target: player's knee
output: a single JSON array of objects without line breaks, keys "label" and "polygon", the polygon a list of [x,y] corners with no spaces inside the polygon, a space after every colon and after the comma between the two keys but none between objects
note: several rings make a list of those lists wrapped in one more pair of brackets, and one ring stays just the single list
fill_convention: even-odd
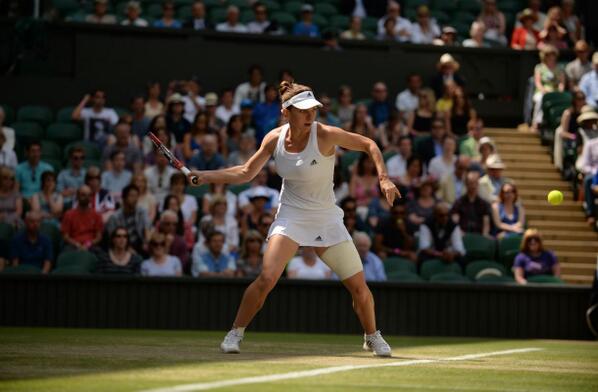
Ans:
[{"label": "player's knee", "polygon": [[352,293],[353,301],[359,303],[365,303],[371,301],[372,296],[370,291],[366,284],[362,285],[359,285],[353,288]]},{"label": "player's knee", "polygon": [[278,280],[276,276],[273,274],[266,272],[262,272],[258,277],[256,280],[256,284],[260,292],[266,294],[270,292],[273,288]]}]

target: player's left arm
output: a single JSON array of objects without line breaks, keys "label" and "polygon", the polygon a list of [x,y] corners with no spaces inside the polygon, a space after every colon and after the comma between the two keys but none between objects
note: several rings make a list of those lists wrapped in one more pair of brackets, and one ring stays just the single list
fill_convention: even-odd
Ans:
[{"label": "player's left arm", "polygon": [[380,187],[388,202],[391,207],[396,197],[401,197],[400,192],[389,178],[381,151],[373,140],[358,134],[348,132],[340,128],[336,127],[321,125],[323,131],[322,133],[325,149],[332,149],[337,145],[349,150],[365,152],[370,156],[376,167],[380,183]]}]

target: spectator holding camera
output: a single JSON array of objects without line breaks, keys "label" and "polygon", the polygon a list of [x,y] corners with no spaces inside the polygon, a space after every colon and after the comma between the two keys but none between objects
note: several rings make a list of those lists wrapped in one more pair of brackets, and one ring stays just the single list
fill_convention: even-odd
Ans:
[{"label": "spectator holding camera", "polygon": [[[106,143],[109,135],[113,127],[118,123],[119,117],[115,110],[105,106],[106,102],[106,95],[103,90],[97,89],[90,94],[86,94],[76,108],[72,111],[72,121],[83,121],[84,129],[84,140],[90,141],[94,142],[103,147]],[[89,102],[91,107],[85,107]]]}]

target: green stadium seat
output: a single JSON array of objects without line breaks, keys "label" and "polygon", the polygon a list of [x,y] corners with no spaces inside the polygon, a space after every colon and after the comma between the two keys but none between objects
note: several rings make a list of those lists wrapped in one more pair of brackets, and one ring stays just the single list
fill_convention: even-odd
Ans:
[{"label": "green stadium seat", "polygon": [[450,24],[451,18],[447,13],[441,10],[432,10],[430,13],[432,17],[436,20],[438,24],[442,26],[443,25]]},{"label": "green stadium seat", "polygon": [[87,169],[88,168],[94,166],[100,168],[102,168],[102,164],[101,160],[97,159],[86,159],[83,164],[83,167]]},{"label": "green stadium seat", "polygon": [[421,144],[426,140],[431,138],[431,136],[427,135],[419,135],[421,136],[416,136],[413,141],[413,151],[418,151],[418,148],[419,150]]},{"label": "green stadium seat", "polygon": [[500,11],[504,13],[506,18],[507,13],[513,15],[523,9],[521,2],[520,2],[516,0],[499,0],[497,6]]},{"label": "green stadium seat", "polygon": [[80,6],[80,3],[76,0],[52,0],[52,4],[60,13],[60,15],[65,16],[72,12],[79,10]]},{"label": "green stadium seat", "polygon": [[221,0],[203,0],[203,2],[206,8],[210,8],[214,7],[219,6],[223,3],[222,2]]},{"label": "green stadium seat", "polygon": [[44,161],[50,165],[51,165],[55,173],[57,174],[63,169],[63,165],[61,160],[57,159],[47,158],[49,159],[43,159],[43,161]]},{"label": "green stadium seat", "polygon": [[481,2],[478,0],[459,0],[458,3],[458,9],[463,11],[467,11],[472,13],[479,14],[481,10]]},{"label": "green stadium seat", "polygon": [[157,19],[162,17],[162,5],[160,4],[152,4],[147,7],[145,7],[144,11],[144,15],[146,15]]},{"label": "green stadium seat", "polygon": [[200,204],[203,197],[209,190],[209,185],[207,184],[203,184],[203,185],[196,187],[187,186],[185,190],[185,193],[190,195],[195,196]]},{"label": "green stadium seat", "polygon": [[572,99],[571,93],[567,92],[552,92],[544,94],[542,101],[542,109],[545,114],[551,107],[559,104],[566,105],[571,105]]},{"label": "green stadium seat", "polygon": [[121,118],[126,115],[130,115],[129,109],[128,111],[127,109],[120,107],[115,107],[113,108],[119,117],[120,118]]},{"label": "green stadium seat", "polygon": [[15,119],[15,114],[14,110],[11,106],[4,104],[0,104],[0,107],[2,107],[4,111],[5,115],[5,119],[4,124],[6,125],[10,125]]},{"label": "green stadium seat", "polygon": [[[115,10],[115,14],[117,17],[124,17],[126,13],[128,2],[129,1],[121,1],[116,4]],[[142,12],[143,12],[145,7],[149,4],[141,2],[143,3],[139,4],[141,5]]]},{"label": "green stadium seat", "polygon": [[236,6],[240,9],[243,9],[250,8],[250,5],[248,0],[228,0],[227,4]]},{"label": "green stadium seat", "polygon": [[459,11],[454,14],[452,20],[456,23],[460,23],[470,25],[476,19],[477,15],[475,15],[469,12],[465,11]]},{"label": "green stadium seat", "polygon": [[11,241],[13,236],[15,233],[14,227],[10,224],[5,222],[0,222],[0,241],[4,241],[9,242]]},{"label": "green stadium seat", "polygon": [[376,37],[376,33],[375,33],[371,31],[366,30],[362,30],[362,32],[367,40],[374,40]]},{"label": "green stadium seat", "polygon": [[60,109],[57,113],[56,118],[56,122],[61,123],[69,123],[73,122],[72,117],[72,113],[76,107],[72,106],[67,106],[69,107],[64,107]]},{"label": "green stadium seat", "polygon": [[477,281],[480,278],[487,275],[500,276],[506,276],[506,271],[504,266],[494,261],[484,260],[478,260],[467,264],[465,270],[465,274],[469,279]]},{"label": "green stadium seat", "polygon": [[354,151],[345,151],[343,155],[341,156],[340,161],[342,174],[345,179],[350,179],[350,166],[358,160],[362,152]]},{"label": "green stadium seat", "polygon": [[565,282],[559,278],[555,276],[551,275],[537,275],[535,276],[531,276],[527,278],[528,283],[538,283],[557,284],[565,284]]},{"label": "green stadium seat", "polygon": [[414,8],[414,9],[422,5],[430,6],[431,1],[429,0],[404,0],[403,5],[406,8]]},{"label": "green stadium seat", "polygon": [[49,126],[46,130],[45,138],[52,141],[56,142],[60,145],[64,145],[81,140],[83,137],[83,132],[78,124],[70,123],[64,123],[54,123]]},{"label": "green stadium seat", "polygon": [[348,29],[350,24],[350,19],[348,16],[342,15],[335,15],[330,17],[329,22],[330,22],[329,26],[338,30],[343,31]]},{"label": "green stadium seat", "polygon": [[457,0],[443,0],[439,1],[435,1],[435,3],[433,9],[443,11],[450,14],[451,13],[455,12],[458,8]]},{"label": "green stadium seat", "polygon": [[454,21],[452,21],[452,27],[454,27],[457,31],[460,42],[461,40],[469,38],[470,24],[462,22]]},{"label": "green stadium seat", "polygon": [[44,136],[44,131],[40,124],[35,122],[16,122],[10,125],[15,131],[15,135],[18,142],[26,146],[29,142],[36,141],[41,141]]},{"label": "green stadium seat", "polygon": [[[173,0],[174,3],[177,8],[185,6],[191,6],[194,2],[196,0]],[[228,2],[232,4],[231,0]]]},{"label": "green stadium seat", "polygon": [[66,16],[65,21],[70,22],[76,22],[78,23],[85,22],[85,17],[86,19],[87,14],[84,10],[79,10],[72,13],[71,13]]},{"label": "green stadium seat", "polygon": [[265,5],[269,13],[274,12],[272,11],[277,11],[281,10],[281,6],[277,1],[269,0],[262,0],[261,3]]},{"label": "green stadium seat", "polygon": [[59,228],[55,224],[48,222],[42,222],[40,226],[40,232],[45,235],[49,237],[51,241],[53,246],[54,257],[55,259],[60,252],[61,247],[62,235]]},{"label": "green stadium seat", "polygon": [[387,273],[387,278],[389,281],[402,282],[421,282],[423,281],[421,277],[420,278],[417,274],[410,272],[396,271],[391,273]]},{"label": "green stadium seat", "polygon": [[254,20],[254,14],[253,10],[249,9],[247,10],[245,10],[241,11],[240,18],[240,22],[244,24],[246,24]]},{"label": "green stadium seat", "polygon": [[429,280],[433,276],[441,273],[450,272],[457,274],[461,274],[461,268],[458,264],[454,262],[450,263],[445,263],[444,261],[437,259],[431,259],[423,262],[421,266],[420,272],[420,276],[425,280]]},{"label": "green stadium seat", "polygon": [[463,237],[463,241],[466,251],[466,258],[468,261],[483,260],[495,260],[496,246],[495,240],[486,237],[480,234],[472,233],[465,233]]},{"label": "green stadium seat", "polygon": [[43,160],[53,159],[62,160],[62,150],[60,146],[56,143],[52,141],[46,140],[41,140],[41,151],[42,149],[41,155]]},{"label": "green stadium seat", "polygon": [[191,18],[192,16],[192,10],[191,6],[183,6],[177,9],[177,16],[179,20],[184,21]]},{"label": "green stadium seat", "polygon": [[388,151],[384,153],[383,154],[383,158],[386,163],[390,158],[391,158],[397,154],[397,152],[395,151]]},{"label": "green stadium seat", "polygon": [[408,8],[404,10],[404,17],[408,19],[413,22],[416,21],[417,17],[417,10],[414,8]]},{"label": "green stadium seat", "polygon": [[515,235],[506,237],[500,240],[498,244],[498,259],[501,264],[509,271],[510,271],[515,257],[520,250],[521,243],[522,239],[522,235]]},{"label": "green stadium seat", "polygon": [[327,18],[323,15],[316,13],[315,13],[312,20],[315,25],[317,25],[321,32],[326,29],[329,23]]},{"label": "green stadium seat", "polygon": [[58,267],[51,271],[52,276],[53,275],[87,275],[91,274],[91,272],[82,267],[78,266],[65,266],[63,267]]},{"label": "green stadium seat", "polygon": [[378,22],[377,18],[371,17],[366,17],[362,19],[362,29],[365,30],[374,32],[376,35],[377,31],[377,28]]},{"label": "green stadium seat", "polygon": [[383,263],[385,271],[388,274],[396,272],[405,272],[416,273],[417,269],[415,263],[410,260],[404,258],[396,257],[390,257],[385,259]]},{"label": "green stadium seat", "polygon": [[56,268],[70,268],[79,269],[83,271],[92,272],[96,269],[97,259],[93,253],[87,251],[79,250],[77,251],[70,251],[61,253],[58,257],[56,264]]},{"label": "green stadium seat", "polygon": [[303,4],[302,2],[296,1],[290,1],[286,3],[285,2],[283,9],[287,12],[295,16],[299,16],[301,8]]},{"label": "green stadium seat", "polygon": [[493,284],[504,284],[515,283],[515,281],[512,277],[506,276],[488,275],[484,275],[477,279],[476,278],[476,283]]},{"label": "green stadium seat", "polygon": [[245,190],[249,189],[251,185],[248,183],[246,183],[242,184],[229,185],[228,188],[228,190],[229,190],[236,195],[238,195]]},{"label": "green stadium seat", "polygon": [[101,151],[99,147],[95,144],[91,142],[83,141],[79,141],[77,142],[71,143],[66,146],[64,150],[64,160],[67,160],[69,157],[71,149],[77,146],[82,147],[85,152],[85,156],[87,160],[100,160],[101,156]]},{"label": "green stadium seat", "polygon": [[471,281],[466,277],[458,273],[452,272],[444,272],[433,275],[430,279],[430,282],[455,283],[470,283]]},{"label": "green stadium seat", "polygon": [[17,113],[17,120],[20,122],[35,122],[39,124],[44,127],[48,126],[53,120],[53,114],[49,107],[43,106],[37,106],[31,105],[29,106],[24,106],[19,109]]},{"label": "green stadium seat", "polygon": [[316,3],[314,9],[315,13],[316,13],[328,18],[339,13],[337,8],[333,5],[328,3],[321,2],[317,2],[319,3]]},{"label": "green stadium seat", "polygon": [[22,265],[8,267],[4,269],[3,273],[6,274],[39,274],[41,273],[41,269],[35,266],[26,264],[20,264]]}]

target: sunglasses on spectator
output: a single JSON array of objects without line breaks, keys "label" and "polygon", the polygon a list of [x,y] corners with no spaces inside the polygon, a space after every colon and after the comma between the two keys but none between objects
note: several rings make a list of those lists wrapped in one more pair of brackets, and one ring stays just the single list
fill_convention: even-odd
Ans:
[{"label": "sunglasses on spectator", "polygon": [[91,176],[91,175],[86,178],[90,180],[96,179],[100,179],[101,177],[99,175],[95,176]]},{"label": "sunglasses on spectator", "polygon": [[74,160],[83,160],[86,158],[82,155],[75,155],[71,158]]},{"label": "sunglasses on spectator", "polygon": [[114,237],[117,238],[128,238],[128,234],[115,234]]},{"label": "sunglasses on spectator", "polygon": [[541,241],[537,238],[533,237],[529,239],[528,242],[529,244],[534,243],[538,243]]},{"label": "sunglasses on spectator", "polygon": [[151,241],[150,244],[152,247],[163,247],[165,246],[165,242],[161,242]]}]

